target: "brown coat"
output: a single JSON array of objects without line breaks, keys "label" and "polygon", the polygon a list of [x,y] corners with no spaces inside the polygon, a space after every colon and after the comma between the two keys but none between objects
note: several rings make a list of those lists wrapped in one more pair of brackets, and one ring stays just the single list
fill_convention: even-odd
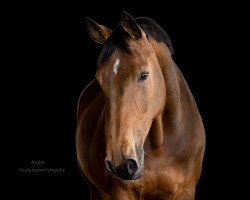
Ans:
[{"label": "brown coat", "polygon": [[[124,41],[133,54],[125,53],[117,47],[106,62],[101,62],[96,74],[96,78],[83,91],[79,99],[77,113],[77,124],[76,139],[77,157],[80,168],[90,187],[91,193],[91,199],[120,200],[154,199],[193,200],[195,195],[195,188],[200,176],[205,146],[205,133],[202,121],[194,99],[182,74],[172,59],[168,46],[164,43],[156,41],[153,37],[148,37],[145,32],[134,20],[130,15],[124,12],[122,26],[128,36]],[[87,25],[92,38],[99,43],[107,41],[112,31],[90,20]]]}]

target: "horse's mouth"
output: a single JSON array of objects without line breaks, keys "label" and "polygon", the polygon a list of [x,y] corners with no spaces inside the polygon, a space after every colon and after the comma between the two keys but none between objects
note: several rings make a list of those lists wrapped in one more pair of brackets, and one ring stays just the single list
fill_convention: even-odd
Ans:
[{"label": "horse's mouth", "polygon": [[138,169],[135,173],[129,176],[129,175],[123,173],[117,172],[115,175],[116,177],[122,180],[136,180],[140,178],[142,176],[143,168],[142,169]]},{"label": "horse's mouth", "polygon": [[127,174],[120,171],[111,172],[108,170],[112,175],[114,177],[120,180],[124,181],[128,181],[131,180],[129,181],[138,180],[140,177],[141,179],[141,177],[143,173],[143,167],[142,169],[137,171],[136,173],[131,175],[127,175]]},{"label": "horse's mouth", "polygon": [[140,154],[140,156],[138,156],[137,163],[135,160],[131,159],[124,160],[124,162],[120,165],[118,167],[114,167],[112,163],[111,162],[106,160],[106,167],[109,172],[115,177],[121,180],[135,180],[139,179],[142,175],[143,174],[144,158],[144,151],[142,150]]}]

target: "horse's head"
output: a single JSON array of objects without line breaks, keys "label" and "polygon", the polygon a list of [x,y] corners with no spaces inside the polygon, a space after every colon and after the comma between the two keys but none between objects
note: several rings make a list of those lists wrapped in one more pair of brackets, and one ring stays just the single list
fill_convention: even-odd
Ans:
[{"label": "horse's head", "polygon": [[96,73],[96,77],[102,89],[106,102],[106,109],[107,113],[106,124],[106,157],[105,161],[107,169],[116,176],[124,180],[138,179],[142,173],[144,162],[144,152],[143,147],[151,126],[153,120],[161,113],[164,108],[166,97],[166,90],[163,75],[154,50],[150,42],[150,39],[143,30],[130,15],[124,12],[122,19],[122,23],[112,31],[105,27],[96,23],[88,18],[86,20],[86,26],[90,35],[96,42],[104,45],[99,57],[98,66],[99,67]]}]

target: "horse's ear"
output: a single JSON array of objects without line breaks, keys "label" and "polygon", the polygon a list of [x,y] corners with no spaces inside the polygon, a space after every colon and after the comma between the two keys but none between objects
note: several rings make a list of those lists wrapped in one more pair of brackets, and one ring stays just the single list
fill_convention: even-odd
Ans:
[{"label": "horse's ear", "polygon": [[142,37],[142,33],[140,28],[138,24],[137,24],[132,16],[126,12],[123,11],[122,14],[122,26],[125,31],[134,38],[136,39],[140,39]]},{"label": "horse's ear", "polygon": [[99,24],[87,17],[86,17],[84,22],[87,30],[92,39],[97,43],[103,44],[107,40],[110,35],[112,31],[108,28],[104,26]]}]

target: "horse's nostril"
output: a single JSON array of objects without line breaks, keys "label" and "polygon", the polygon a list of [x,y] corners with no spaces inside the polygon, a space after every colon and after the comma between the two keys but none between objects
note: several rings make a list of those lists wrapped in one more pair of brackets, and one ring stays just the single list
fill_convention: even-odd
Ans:
[{"label": "horse's nostril", "polygon": [[127,161],[126,159],[126,164],[127,172],[130,174],[128,175],[132,175],[137,171],[138,167],[137,162],[136,161],[132,159],[128,159]]},{"label": "horse's nostril", "polygon": [[111,162],[112,161],[106,161],[108,160],[105,161],[106,163],[107,168],[110,172],[115,173],[115,168]]}]

